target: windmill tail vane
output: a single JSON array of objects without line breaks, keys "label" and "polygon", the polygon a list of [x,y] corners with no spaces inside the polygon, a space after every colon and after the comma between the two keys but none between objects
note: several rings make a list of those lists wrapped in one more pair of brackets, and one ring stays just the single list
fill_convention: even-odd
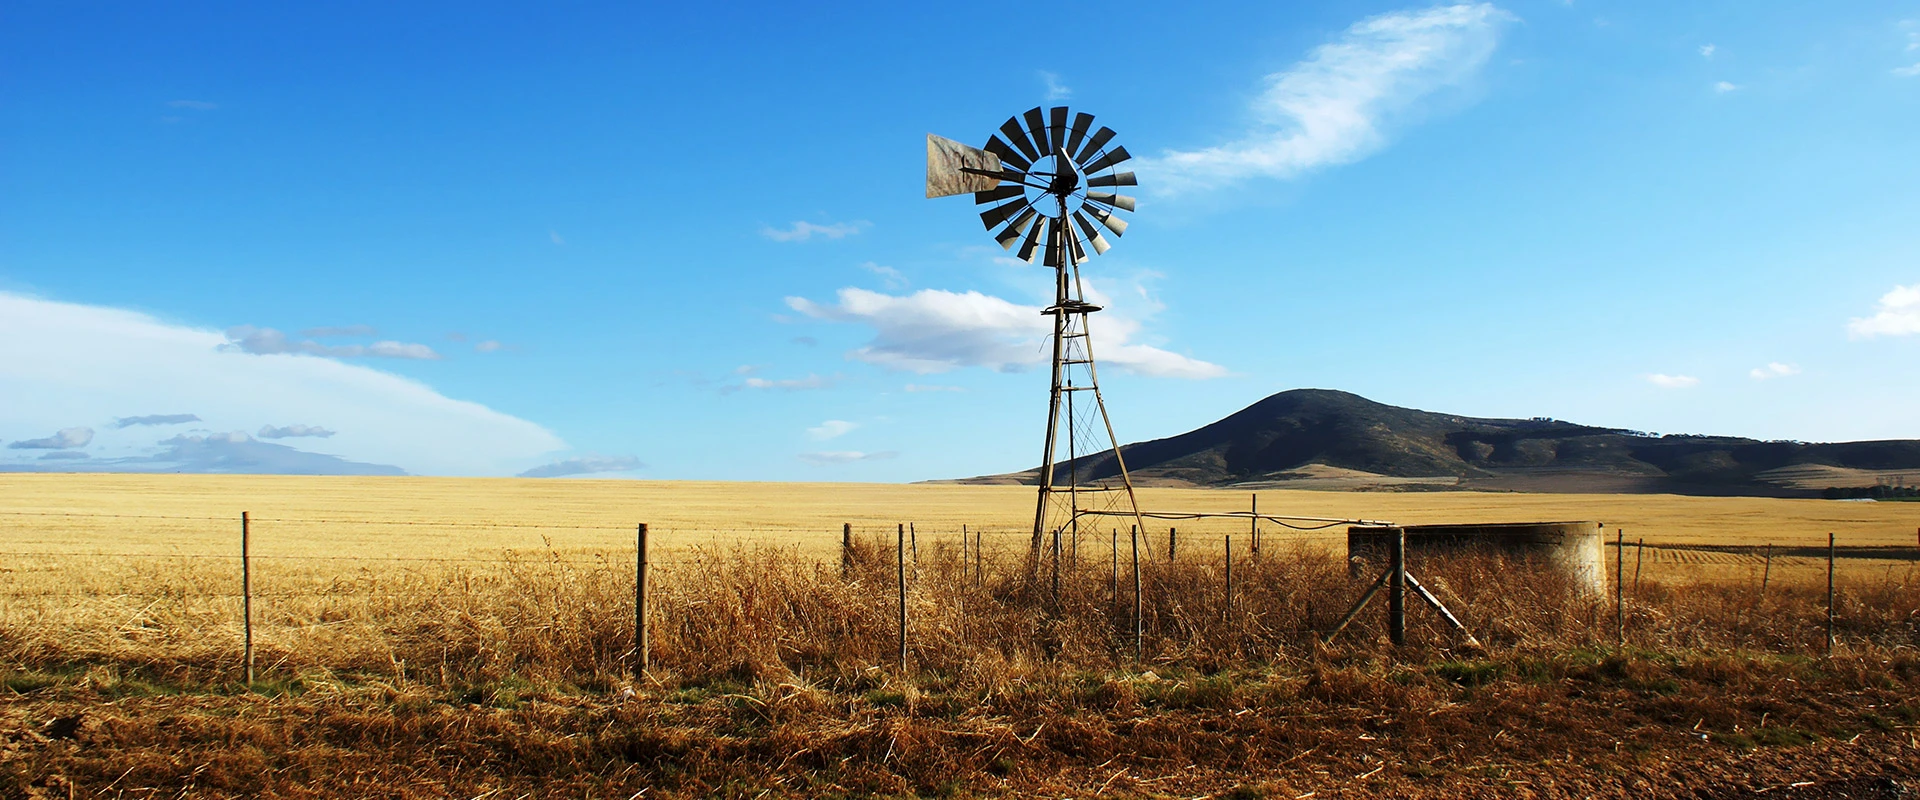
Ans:
[{"label": "windmill tail vane", "polygon": [[1119,214],[1134,212],[1136,200],[1116,190],[1137,184],[1135,173],[1116,169],[1131,158],[1124,147],[1113,144],[1116,133],[1107,127],[1094,128],[1094,116],[1063,107],[1035,108],[1005,121],[980,149],[929,133],[926,195],[931,198],[972,193],[984,227],[1004,249],[1031,264],[1037,256],[1055,271],[1055,302],[1041,312],[1053,319],[1049,407],[1029,561],[1036,569],[1048,536],[1077,538],[1103,524],[1143,526],[1134,490],[1100,392],[1088,318],[1101,307],[1087,302],[1078,266],[1112,248],[1107,236],[1119,239],[1128,227]]}]

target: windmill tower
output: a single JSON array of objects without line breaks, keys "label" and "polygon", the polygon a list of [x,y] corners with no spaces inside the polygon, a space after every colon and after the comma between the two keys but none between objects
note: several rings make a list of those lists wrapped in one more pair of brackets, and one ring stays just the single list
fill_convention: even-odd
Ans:
[{"label": "windmill tower", "polygon": [[1130,524],[1141,525],[1135,493],[1099,389],[1089,318],[1101,308],[1088,302],[1079,266],[1111,247],[1105,235],[1122,236],[1128,224],[1117,215],[1135,210],[1134,198],[1116,193],[1118,187],[1136,185],[1135,174],[1114,169],[1131,158],[1124,147],[1113,145],[1114,131],[1104,126],[1093,131],[1093,116],[1063,107],[1036,108],[1008,119],[980,150],[929,133],[927,185],[928,198],[972,193],[984,224],[1001,246],[1031,264],[1038,254],[1045,266],[1054,268],[1055,302],[1041,312],[1052,320],[1049,406],[1030,551],[1034,565],[1049,535],[1076,537],[1103,516],[1133,517]]}]

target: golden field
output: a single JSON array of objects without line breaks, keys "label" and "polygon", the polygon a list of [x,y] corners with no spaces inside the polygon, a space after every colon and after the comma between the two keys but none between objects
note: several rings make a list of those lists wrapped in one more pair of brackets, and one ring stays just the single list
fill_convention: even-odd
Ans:
[{"label": "golden field", "polygon": [[[113,547],[116,551],[231,546],[242,510],[255,518],[255,546],[265,553],[393,555],[535,547],[588,548],[629,546],[633,523],[648,522],[662,547],[746,537],[762,543],[835,547],[842,522],[868,532],[910,521],[926,532],[970,528],[1014,534],[1030,526],[1034,493],[1027,487],[953,485],[283,476],[0,474],[0,524],[9,550]],[[1647,495],[1262,491],[1259,506],[1264,513],[1382,520],[1403,523],[1595,520],[1652,543],[1823,545],[1829,531],[1849,545],[1913,545],[1920,527],[1920,504]],[[1251,499],[1246,491],[1145,488],[1138,492],[1143,508],[1156,511],[1245,511]],[[1198,532],[1242,530],[1245,522],[1168,523]]]}]

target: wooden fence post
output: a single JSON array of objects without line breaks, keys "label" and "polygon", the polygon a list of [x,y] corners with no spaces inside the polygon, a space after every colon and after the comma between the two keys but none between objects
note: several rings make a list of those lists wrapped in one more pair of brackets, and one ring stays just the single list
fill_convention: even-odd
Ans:
[{"label": "wooden fence post", "polygon": [[983,587],[984,583],[984,532],[975,532],[975,574],[976,588]]},{"label": "wooden fence post", "polygon": [[1051,546],[1051,602],[1054,613],[1058,614],[1060,603],[1060,589],[1062,550],[1060,529],[1056,528],[1052,531]]},{"label": "wooden fence post", "polygon": [[1405,644],[1406,535],[1405,529],[1396,527],[1393,531],[1390,548],[1389,580],[1389,637],[1393,645],[1400,646]]},{"label": "wooden fence post", "polygon": [[242,524],[241,548],[243,580],[243,622],[244,634],[243,653],[246,681],[249,686],[255,682],[255,665],[253,651],[253,629],[251,609],[250,536],[250,514],[243,511],[241,520]]},{"label": "wooden fence post", "polygon": [[650,591],[649,527],[647,523],[638,523],[636,533],[636,542],[635,627],[636,677],[643,675],[650,667],[650,616],[648,612],[648,602]]},{"label": "wooden fence post", "polygon": [[1117,527],[1111,530],[1111,552],[1110,601],[1110,605],[1113,611],[1117,612],[1118,606],[1119,567],[1118,540]]},{"label": "wooden fence post", "polygon": [[1636,554],[1636,567],[1634,575],[1633,590],[1634,595],[1638,598],[1640,594],[1640,580],[1644,556],[1644,536],[1637,541]]},{"label": "wooden fence post", "polygon": [[1253,493],[1251,502],[1250,537],[1250,553],[1256,557],[1260,552],[1261,543],[1258,512],[1257,493]]},{"label": "wooden fence post", "polygon": [[1763,604],[1767,598],[1770,581],[1771,563],[1773,559],[1773,546],[1770,542],[1766,547],[1765,552],[1765,561],[1763,569],[1763,576],[1760,597]]},{"label": "wooden fence post", "polygon": [[1176,560],[1177,538],[1177,529],[1170,526],[1168,540],[1168,554],[1170,563]]},{"label": "wooden fence post", "polygon": [[898,661],[903,674],[906,670],[908,656],[907,623],[908,590],[907,575],[907,526],[901,523],[897,531],[897,551],[898,573],[897,583],[898,599]]},{"label": "wooden fence post", "polygon": [[1831,656],[1835,643],[1834,616],[1835,588],[1835,535],[1830,532],[1827,559],[1826,637],[1826,644],[1825,651],[1826,655]]},{"label": "wooden fence post", "polygon": [[918,561],[917,538],[917,534],[913,523],[907,523],[909,545],[911,553],[914,576],[917,580],[919,566]]},{"label": "wooden fence post", "polygon": [[961,578],[961,586],[964,587],[968,576],[968,570],[969,534],[967,525],[963,524],[960,538]]},{"label": "wooden fence post", "polygon": [[1139,553],[1139,530],[1136,524],[1131,533],[1132,550],[1134,653],[1136,664],[1143,658],[1143,646],[1144,630],[1142,612],[1142,588]]},{"label": "wooden fence post", "polygon": [[843,522],[841,562],[843,580],[850,577],[853,565],[852,542],[852,526],[850,522]]},{"label": "wooden fence post", "polygon": [[1616,529],[1616,569],[1615,592],[1616,618],[1616,646],[1624,646],[1624,533],[1623,529]]},{"label": "wooden fence post", "polygon": [[1223,609],[1223,616],[1230,616],[1233,605],[1233,552],[1231,534],[1225,534],[1225,567],[1224,586],[1225,594]]}]

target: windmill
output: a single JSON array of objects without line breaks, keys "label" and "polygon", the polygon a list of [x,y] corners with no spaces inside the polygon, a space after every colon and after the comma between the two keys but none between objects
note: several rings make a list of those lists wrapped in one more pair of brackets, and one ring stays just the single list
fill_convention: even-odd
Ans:
[{"label": "windmill", "polygon": [[[1131,516],[1140,523],[1135,493],[1099,390],[1088,318],[1102,308],[1087,302],[1079,265],[1111,248],[1106,236],[1121,237],[1128,225],[1117,214],[1135,210],[1134,198],[1117,193],[1119,187],[1136,185],[1135,174],[1115,169],[1131,158],[1124,147],[1112,144],[1116,132],[1105,126],[1093,129],[1094,116],[1062,107],[1036,108],[1008,119],[980,150],[936,135],[928,134],[927,198],[973,193],[983,224],[1001,246],[1031,264],[1038,254],[1045,266],[1054,268],[1055,301],[1041,313],[1052,318],[1050,396],[1043,457],[1040,466],[1031,555],[1036,559],[1047,534],[1076,538],[1088,516]],[[1087,469],[1111,454],[1112,474],[1094,480]]]}]

